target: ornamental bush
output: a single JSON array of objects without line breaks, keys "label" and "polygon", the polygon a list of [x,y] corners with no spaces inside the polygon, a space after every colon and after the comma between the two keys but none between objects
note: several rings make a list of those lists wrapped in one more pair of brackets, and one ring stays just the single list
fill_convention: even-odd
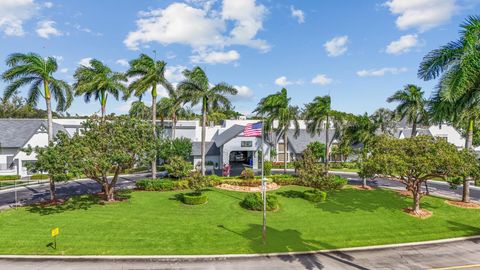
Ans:
[{"label": "ornamental bush", "polygon": [[208,197],[206,194],[202,193],[198,193],[194,192],[195,193],[191,193],[183,194],[182,197],[182,202],[189,205],[195,205],[204,204],[208,201]]},{"label": "ornamental bush", "polygon": [[30,179],[33,180],[40,180],[49,179],[49,175],[47,174],[32,174],[34,175],[30,176]]},{"label": "ornamental bush", "polygon": [[180,156],[174,156],[169,158],[167,162],[164,166],[168,173],[170,177],[177,178],[179,179],[187,177],[192,169],[192,164],[189,162],[184,160],[184,158]]},{"label": "ornamental bush", "polygon": [[273,163],[270,161],[264,161],[264,172],[265,176],[269,176],[271,175],[271,171],[273,167]]},{"label": "ornamental bush", "polygon": [[[246,195],[243,201],[241,202],[241,206],[246,209],[251,210],[258,211],[262,211],[263,209],[263,204],[262,197],[260,193],[251,193],[247,195]],[[278,199],[275,195],[267,194],[267,199],[266,210],[269,211],[273,211],[278,209],[279,207]]]},{"label": "ornamental bush", "polygon": [[249,168],[245,168],[241,173],[241,178],[245,180],[251,180],[255,178],[254,172],[253,170]]},{"label": "ornamental bush", "polygon": [[309,201],[314,202],[322,202],[326,200],[327,193],[326,192],[315,189],[313,190],[307,190],[303,192],[303,198]]},{"label": "ornamental bush", "polygon": [[136,185],[137,189],[149,191],[164,191],[181,190],[188,189],[188,181],[184,180],[159,179],[144,179],[136,182]]},{"label": "ornamental bush", "polygon": [[19,180],[21,178],[20,175],[0,175],[0,181],[5,180]]},{"label": "ornamental bush", "polygon": [[238,179],[225,179],[220,182],[223,183],[228,184],[236,186],[241,186],[256,187],[261,186],[261,180],[259,179],[244,180]]}]

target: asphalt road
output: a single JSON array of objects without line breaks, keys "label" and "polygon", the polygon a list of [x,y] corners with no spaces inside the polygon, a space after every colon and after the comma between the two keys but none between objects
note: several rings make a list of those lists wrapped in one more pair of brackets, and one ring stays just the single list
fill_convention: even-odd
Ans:
[{"label": "asphalt road", "polygon": [[137,270],[151,269],[228,269],[309,269],[355,269],[466,269],[480,269],[480,240],[467,240],[441,244],[433,244],[409,247],[400,247],[358,251],[332,252],[302,255],[265,256],[252,258],[228,258],[188,260],[147,258],[127,259],[59,259],[0,259],[0,268],[12,270],[29,269],[69,270],[84,269],[109,270],[116,269],[133,269]]}]

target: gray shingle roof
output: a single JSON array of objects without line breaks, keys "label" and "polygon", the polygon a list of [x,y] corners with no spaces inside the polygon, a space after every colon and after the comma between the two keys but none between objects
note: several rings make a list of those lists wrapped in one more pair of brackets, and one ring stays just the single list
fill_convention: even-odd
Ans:
[{"label": "gray shingle roof", "polygon": [[[0,119],[0,147],[5,148],[15,148],[24,147],[28,141],[42,125],[47,129],[47,121],[40,119]],[[55,123],[53,123],[54,135],[56,135],[60,130],[68,134],[63,126]]]},{"label": "gray shingle roof", "polygon": [[[220,151],[218,147],[216,146],[214,142],[205,142],[206,152],[206,154],[207,156],[212,155],[220,155]],[[193,156],[197,156],[201,155],[201,142],[193,142],[192,145],[192,154]]]},{"label": "gray shingle roof", "polygon": [[[400,138],[400,135],[403,133],[404,138],[410,138],[412,133],[412,129],[410,128],[405,128],[401,129],[398,129],[396,133],[396,138]],[[417,136],[424,135],[428,136],[432,136],[431,132],[427,129],[421,128],[417,128],[416,133],[417,131]]]},{"label": "gray shingle roof", "polygon": [[[296,139],[294,136],[295,131],[293,130],[289,130],[288,133],[288,138],[290,146],[292,147],[294,152],[298,154],[302,153],[306,148],[308,144],[315,141],[319,141],[324,144],[326,143],[326,133],[327,132],[323,131],[319,134],[314,134],[313,136],[304,129],[301,129],[298,137]],[[335,129],[330,129],[329,132],[329,144],[331,144],[333,140],[334,132],[335,134]]]},{"label": "gray shingle roof", "polygon": [[218,134],[213,137],[213,141],[215,141],[216,146],[219,147],[221,146],[235,137],[239,134],[243,132],[245,127],[241,125],[234,125],[220,134]]}]

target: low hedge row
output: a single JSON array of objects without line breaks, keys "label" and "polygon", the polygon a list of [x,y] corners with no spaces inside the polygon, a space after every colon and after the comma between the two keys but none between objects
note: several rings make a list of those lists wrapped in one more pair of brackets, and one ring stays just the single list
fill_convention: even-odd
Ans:
[{"label": "low hedge row", "polygon": [[313,190],[307,190],[303,192],[303,198],[309,201],[314,202],[322,202],[326,200],[327,194],[326,192],[315,189]]},{"label": "low hedge row", "polygon": [[[244,199],[240,204],[243,208],[250,210],[257,211],[262,211],[263,209],[263,202],[262,197],[260,193],[251,193],[246,195]],[[266,210],[269,211],[273,211],[278,209],[279,207],[278,199],[275,195],[267,194],[266,206]]]},{"label": "low hedge row", "polygon": [[40,180],[49,179],[49,175],[47,174],[35,174],[29,177],[31,178],[29,179],[34,180]]},{"label": "low hedge row", "polygon": [[200,193],[188,193],[182,195],[182,202],[189,205],[197,205],[204,204],[208,201],[208,197],[206,194]]},{"label": "low hedge row", "polygon": [[20,175],[0,175],[0,181],[5,180],[19,180],[21,178]]},{"label": "low hedge row", "polygon": [[188,189],[188,181],[184,180],[159,179],[144,179],[136,182],[136,185],[137,189],[149,191],[166,191],[181,190]]},{"label": "low hedge row", "polygon": [[229,185],[240,186],[257,187],[261,185],[261,180],[259,179],[246,180],[238,179],[225,179],[227,180],[223,180],[219,183],[231,184]]}]

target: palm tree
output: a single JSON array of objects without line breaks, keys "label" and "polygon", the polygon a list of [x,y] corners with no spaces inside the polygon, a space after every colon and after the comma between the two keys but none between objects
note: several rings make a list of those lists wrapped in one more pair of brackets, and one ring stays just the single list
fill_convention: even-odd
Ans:
[{"label": "palm tree", "polygon": [[[38,102],[39,96],[43,97],[46,104],[48,123],[48,138],[50,142],[53,141],[53,126],[51,102],[52,95],[57,103],[56,111],[64,111],[70,106],[73,99],[72,91],[70,86],[67,82],[57,79],[52,75],[58,70],[57,60],[53,57],[44,58],[37,54],[33,53],[21,54],[23,53],[14,53],[7,57],[6,63],[9,69],[2,74],[2,79],[9,83],[4,92],[4,99],[8,99],[17,92],[20,87],[30,85],[27,99],[29,104],[36,106]],[[41,88],[43,85],[43,91]]]},{"label": "palm tree", "polygon": [[85,102],[89,103],[93,95],[94,101],[99,101],[101,108],[101,116],[103,122],[105,119],[107,99],[109,94],[113,96],[117,101],[119,98],[119,94],[125,92],[126,88],[124,84],[127,80],[125,75],[121,73],[112,71],[108,66],[104,65],[101,61],[95,59],[91,59],[88,66],[82,65],[75,71],[74,77],[77,81],[74,83],[75,95],[78,96],[83,95]]},{"label": "palm tree", "polygon": [[132,102],[132,103],[128,113],[130,117],[146,120],[150,119],[151,117],[151,108],[147,106],[140,100]]},{"label": "palm tree", "polygon": [[371,116],[372,120],[378,125],[379,129],[382,134],[391,135],[393,134],[396,125],[395,120],[395,113],[392,111],[386,108],[380,108],[375,111]]},{"label": "palm tree", "polygon": [[[169,91],[174,87],[166,80],[165,75],[166,63],[163,61],[158,61],[145,54],[141,54],[137,59],[130,61],[130,67],[126,73],[127,76],[133,79],[133,80],[128,87],[127,92],[123,99],[127,99],[133,94],[138,97],[142,97],[147,91],[151,91],[152,99],[152,116],[153,132],[157,137],[156,126],[157,85],[160,85]],[[156,156],[152,162],[152,179],[156,178]]]},{"label": "palm tree", "polygon": [[[284,173],[286,173],[287,169],[288,132],[292,123],[295,131],[294,134],[294,138],[298,137],[300,130],[298,119],[299,117],[299,111],[298,107],[290,105],[290,99],[287,94],[287,89],[283,88],[282,90],[261,99],[257,107],[253,112],[264,120],[265,130],[268,131],[274,130],[280,136],[283,132],[284,140],[283,138],[284,146]],[[276,126],[274,125],[274,121],[277,121]]]},{"label": "palm tree", "polygon": [[[476,112],[480,106],[480,50],[478,44],[480,44],[480,16],[471,16],[459,27],[461,27],[459,40],[451,42],[437,49],[433,50],[426,55],[420,65],[418,72],[419,78],[427,81],[441,77],[436,90],[434,94],[436,101],[431,108],[438,120],[449,120],[458,126],[463,124],[466,131],[465,149],[472,149],[474,123],[477,117]],[[464,178],[462,202],[470,202],[468,178]]]},{"label": "palm tree", "polygon": [[182,94],[181,97],[184,102],[190,102],[193,106],[200,103],[202,104],[202,115],[201,154],[201,171],[202,175],[205,175],[205,155],[206,151],[205,147],[206,127],[207,115],[210,110],[215,109],[221,106],[229,106],[231,103],[227,97],[229,95],[237,95],[237,89],[223,82],[210,87],[208,78],[203,70],[198,66],[190,70],[185,70],[183,73],[186,79],[179,83],[178,87],[177,87]]},{"label": "palm tree", "polygon": [[307,121],[307,131],[311,134],[320,134],[322,130],[325,130],[326,141],[325,156],[325,168],[328,173],[329,158],[330,154],[330,136],[329,132],[331,123],[332,121],[335,125],[341,121],[341,116],[342,115],[331,109],[331,97],[327,95],[323,97],[317,96],[312,102],[305,105],[306,106],[304,116]]},{"label": "palm tree", "polygon": [[426,104],[426,100],[423,95],[424,93],[421,88],[417,86],[412,84],[407,84],[403,90],[399,90],[387,99],[388,102],[399,102],[399,105],[395,108],[395,113],[399,119],[408,121],[406,122],[412,125],[412,130],[411,135],[412,137],[416,136],[417,124],[426,120],[427,118]]}]

